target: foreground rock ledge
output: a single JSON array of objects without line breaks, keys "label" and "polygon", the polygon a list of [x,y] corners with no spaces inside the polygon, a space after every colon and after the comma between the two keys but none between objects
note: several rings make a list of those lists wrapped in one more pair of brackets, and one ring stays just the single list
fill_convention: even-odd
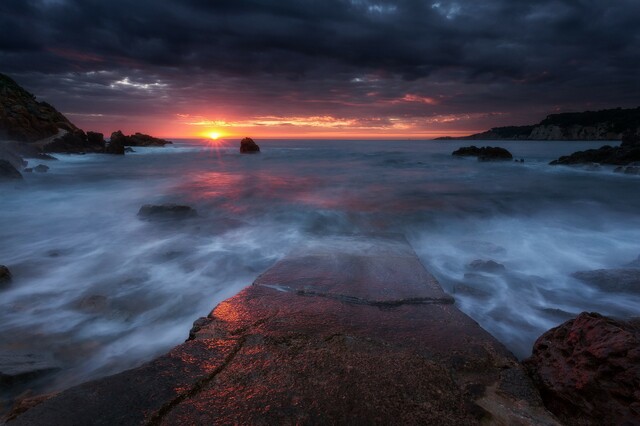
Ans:
[{"label": "foreground rock ledge", "polygon": [[487,422],[514,425],[549,425],[558,423],[543,407],[541,399],[515,358],[497,341],[456,308],[402,237],[337,238],[319,247],[310,248],[302,255],[283,259],[238,295],[219,304],[208,317],[197,320],[188,341],[165,355],[138,368],[69,389],[18,416],[10,425],[131,424],[255,424],[334,423],[467,425]]}]

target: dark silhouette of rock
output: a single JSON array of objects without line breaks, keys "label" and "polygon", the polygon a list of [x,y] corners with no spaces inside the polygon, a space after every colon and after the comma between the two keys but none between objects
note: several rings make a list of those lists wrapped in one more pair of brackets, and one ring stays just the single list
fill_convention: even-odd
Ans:
[{"label": "dark silhouette of rock", "polygon": [[15,168],[13,164],[6,160],[0,159],[0,180],[11,180],[22,179],[21,173]]},{"label": "dark silhouette of rock", "polygon": [[597,270],[575,272],[572,276],[592,286],[604,291],[613,292],[640,294],[640,269],[631,267],[629,268],[603,269]]},{"label": "dark silhouette of rock", "polygon": [[47,356],[28,353],[0,352],[0,353],[0,388],[4,387],[9,388],[43,376],[60,369],[59,365]]},{"label": "dark silhouette of rock", "polygon": [[43,151],[48,152],[73,153],[103,153],[105,145],[103,137],[101,133],[91,132],[86,133],[78,128],[76,131],[66,133],[62,136],[55,139],[50,143],[43,147]]},{"label": "dark silhouette of rock", "polygon": [[189,206],[172,204],[154,205],[147,204],[142,206],[137,214],[142,219],[153,220],[182,219],[191,218],[197,216],[196,210]]},{"label": "dark silhouette of rock", "polygon": [[125,147],[125,153],[134,153],[136,152],[133,148],[129,147]]},{"label": "dark silhouette of rock", "polygon": [[505,267],[501,264],[492,260],[478,260],[473,261],[468,265],[469,269],[482,272],[495,273],[505,272]]},{"label": "dark silhouette of rock", "polygon": [[12,279],[12,275],[9,269],[4,265],[0,265],[0,287],[1,287],[10,283],[11,283]]},{"label": "dark silhouette of rock", "polygon": [[240,143],[240,153],[256,153],[260,152],[260,148],[259,147],[253,140],[253,139],[247,137],[243,139],[242,139]]},{"label": "dark silhouette of rock", "polygon": [[640,331],[636,326],[611,319],[595,313],[582,313],[576,318],[546,332],[535,342],[532,356],[524,362],[540,391],[546,407],[567,425],[606,425],[640,424]]},{"label": "dark silhouette of rock", "polygon": [[41,164],[33,168],[33,171],[40,173],[46,173],[49,169],[49,167],[45,165]]},{"label": "dark silhouette of rock", "polygon": [[512,154],[506,149],[498,147],[488,147],[490,146],[482,147],[470,146],[468,147],[462,147],[453,152],[452,155],[462,157],[468,156],[477,157],[479,161],[491,161],[512,160],[513,158]]},{"label": "dark silhouette of rock", "polygon": [[121,155],[125,155],[125,142],[127,141],[127,137],[120,131],[112,132],[109,142],[106,144],[104,152],[108,154]]},{"label": "dark silhouette of rock", "polygon": [[72,132],[78,130],[66,117],[49,104],[37,101],[34,95],[26,91],[13,80],[4,74],[0,74],[0,139],[6,139],[24,142],[32,142],[56,135],[61,129]]},{"label": "dark silhouette of rock", "polygon": [[[568,165],[590,163],[594,163],[623,166],[640,161],[640,137],[634,132],[627,132],[623,135],[621,145],[617,147],[606,145],[599,148],[576,152],[568,156],[563,156],[558,159],[551,162],[550,165]],[[627,169],[616,169],[617,173],[623,171],[626,173],[628,168],[630,174],[634,174],[635,168],[631,168],[627,167]]]},{"label": "dark silhouette of rock", "polygon": [[123,132],[119,130],[112,133],[110,140],[113,145],[114,141],[118,146],[121,145],[124,147],[127,146],[131,146],[154,147],[163,146],[167,144],[172,144],[172,142],[166,140],[153,137],[145,134],[137,133],[133,135],[127,136],[122,133]]},{"label": "dark silhouette of rock", "polygon": [[[638,134],[640,130],[640,107],[628,109],[617,108],[597,111],[573,112],[548,115],[545,119],[535,125],[497,127],[484,132],[456,139],[467,140],[619,140],[628,132]],[[444,140],[453,138],[444,137],[439,139]]]}]

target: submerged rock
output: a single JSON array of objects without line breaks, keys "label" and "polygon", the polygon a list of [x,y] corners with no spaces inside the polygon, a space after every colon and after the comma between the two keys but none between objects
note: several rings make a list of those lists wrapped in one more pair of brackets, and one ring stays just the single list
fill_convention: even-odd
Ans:
[{"label": "submerged rock", "polygon": [[36,379],[60,369],[60,366],[47,356],[27,353],[0,352],[0,387],[11,387],[31,380]]},{"label": "submerged rock", "polygon": [[0,159],[0,180],[7,180],[22,179],[22,175],[9,161]]},{"label": "submerged rock", "polygon": [[503,272],[506,270],[504,265],[501,264],[492,260],[482,260],[478,259],[471,262],[468,266],[468,268],[476,271],[492,273],[498,273]]},{"label": "submerged rock", "polygon": [[583,271],[575,272],[572,276],[592,286],[604,291],[626,293],[640,294],[640,269],[633,267],[628,268],[604,269],[589,271]]},{"label": "submerged rock", "polygon": [[253,140],[253,139],[247,137],[243,139],[242,139],[240,143],[240,153],[256,153],[260,152],[260,148],[259,147]]},{"label": "submerged rock", "polygon": [[582,313],[576,318],[546,332],[535,342],[532,356],[524,362],[540,391],[546,407],[568,425],[633,424],[640,424],[640,330],[634,325],[614,320],[595,313]]},{"label": "submerged rock", "polygon": [[185,205],[169,204],[153,205],[148,204],[141,207],[138,213],[138,217],[149,220],[183,219],[190,218],[197,216],[196,210],[189,206]]},{"label": "submerged rock", "polygon": [[491,161],[512,160],[513,158],[512,154],[507,150],[500,147],[491,147],[487,146],[479,148],[473,145],[472,146],[460,148],[452,153],[452,155],[461,157],[468,156],[477,157],[479,161]]},{"label": "submerged rock", "polygon": [[9,284],[12,280],[12,275],[9,269],[4,265],[0,265],[0,288],[4,285]]},{"label": "submerged rock", "polygon": [[33,168],[33,171],[40,173],[45,173],[50,169],[48,166],[41,164]]}]

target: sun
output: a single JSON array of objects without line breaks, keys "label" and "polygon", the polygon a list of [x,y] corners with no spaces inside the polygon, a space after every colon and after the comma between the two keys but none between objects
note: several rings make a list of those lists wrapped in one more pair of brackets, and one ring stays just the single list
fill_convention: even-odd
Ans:
[{"label": "sun", "polygon": [[207,135],[210,139],[214,140],[218,140],[222,135],[221,136],[220,132],[214,131],[212,131],[207,134]]}]

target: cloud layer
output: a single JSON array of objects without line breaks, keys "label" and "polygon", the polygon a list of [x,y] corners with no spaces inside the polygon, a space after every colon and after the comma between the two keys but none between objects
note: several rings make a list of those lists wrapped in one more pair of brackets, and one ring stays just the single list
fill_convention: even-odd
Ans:
[{"label": "cloud layer", "polygon": [[303,135],[346,131],[385,135],[466,132],[503,124],[535,122],[554,111],[640,105],[640,84],[637,77],[640,70],[640,3],[634,0],[601,1],[597,0],[471,1],[280,0],[276,2],[264,0],[136,0],[2,0],[0,12],[0,70],[14,77],[18,82],[67,113],[82,127],[93,127],[103,131],[114,126],[156,129],[166,135],[179,135],[206,123],[246,130],[259,127],[265,135],[276,134],[275,128],[293,127]]}]

